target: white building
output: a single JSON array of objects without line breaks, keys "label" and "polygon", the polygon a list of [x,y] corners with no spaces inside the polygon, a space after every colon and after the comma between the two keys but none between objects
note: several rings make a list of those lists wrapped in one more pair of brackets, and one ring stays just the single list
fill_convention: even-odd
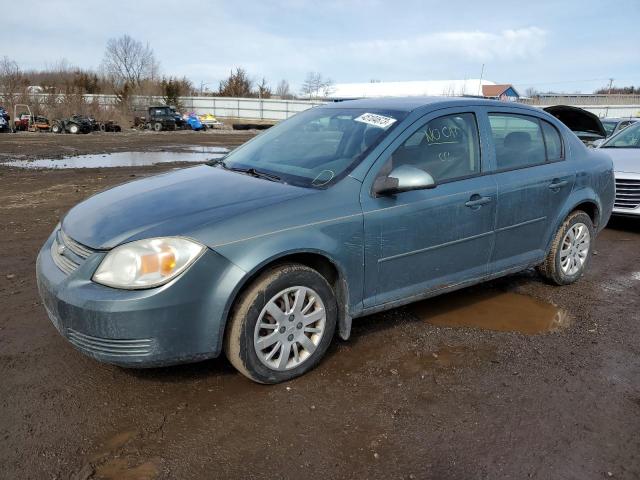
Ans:
[{"label": "white building", "polygon": [[335,100],[342,99],[374,97],[425,96],[440,96],[483,95],[482,86],[489,85],[495,85],[493,81],[476,79],[467,79],[465,80],[408,81],[392,82],[346,83],[333,85],[326,98]]}]

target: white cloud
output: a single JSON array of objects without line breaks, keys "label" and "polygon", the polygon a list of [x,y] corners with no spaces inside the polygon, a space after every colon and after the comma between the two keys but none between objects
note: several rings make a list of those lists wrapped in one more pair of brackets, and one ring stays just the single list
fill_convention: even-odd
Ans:
[{"label": "white cloud", "polygon": [[526,28],[506,30],[498,33],[485,32],[477,30],[473,31],[459,31],[441,32],[426,34],[404,39],[382,40],[355,42],[346,45],[352,55],[380,60],[388,56],[396,58],[401,57],[407,59],[445,58],[451,60],[479,61],[524,59],[539,55],[545,47],[546,41],[546,31],[535,26]]}]

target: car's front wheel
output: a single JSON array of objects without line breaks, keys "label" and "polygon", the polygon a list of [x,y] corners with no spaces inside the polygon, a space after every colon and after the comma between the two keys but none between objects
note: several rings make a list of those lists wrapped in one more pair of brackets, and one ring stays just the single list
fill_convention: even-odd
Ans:
[{"label": "car's front wheel", "polygon": [[595,234],[592,220],[585,212],[577,210],[571,213],[565,220],[556,233],[549,252],[544,262],[538,266],[538,271],[550,281],[558,285],[567,285],[575,282],[583,275],[590,261]]},{"label": "car's front wheel", "polygon": [[326,351],[333,337],[337,319],[337,308],[334,293],[326,279],[315,270],[300,264],[285,264],[272,269],[259,276],[241,295],[235,305],[225,337],[225,352],[231,363],[242,373],[254,381],[271,384],[286,381],[301,375],[316,366]]}]

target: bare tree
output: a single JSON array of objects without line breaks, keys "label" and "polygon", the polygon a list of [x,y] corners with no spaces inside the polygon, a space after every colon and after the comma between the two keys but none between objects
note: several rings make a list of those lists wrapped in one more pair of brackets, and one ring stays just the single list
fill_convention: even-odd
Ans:
[{"label": "bare tree", "polygon": [[128,35],[124,35],[118,38],[113,38],[108,40],[103,60],[101,65],[101,69],[114,85],[116,92],[121,94],[134,91],[143,85],[145,81],[157,79],[159,72],[159,64],[156,59],[153,51],[148,43],[144,44]]},{"label": "bare tree", "polygon": [[15,103],[18,96],[25,88],[27,84],[27,81],[17,62],[6,56],[0,58],[0,92],[3,102],[11,106]]},{"label": "bare tree", "polygon": [[271,88],[269,87],[267,82],[265,78],[263,77],[261,81],[257,86],[257,90],[256,92],[258,97],[261,98],[270,98],[272,94]]},{"label": "bare tree", "polygon": [[283,79],[278,84],[276,88],[275,94],[279,97],[283,99],[289,99],[293,98],[288,81],[287,81]]},{"label": "bare tree", "polygon": [[331,93],[333,88],[333,81],[328,78],[323,78],[322,74],[318,72],[309,72],[306,77],[301,90],[302,96],[307,96],[310,98],[308,99],[326,97]]},{"label": "bare tree", "polygon": [[532,98],[537,96],[539,94],[537,90],[533,87],[528,87],[525,91],[526,98],[527,97]]}]

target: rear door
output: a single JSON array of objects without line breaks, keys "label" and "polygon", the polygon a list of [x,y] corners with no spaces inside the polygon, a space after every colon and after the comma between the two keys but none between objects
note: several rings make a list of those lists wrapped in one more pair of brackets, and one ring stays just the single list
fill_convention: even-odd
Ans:
[{"label": "rear door", "polygon": [[510,108],[487,108],[485,119],[494,156],[495,175],[498,191],[495,238],[495,246],[491,261],[491,272],[498,272],[518,268],[543,259],[547,242],[555,226],[557,218],[574,185],[576,173],[570,162],[565,161],[566,154],[561,135],[557,128],[534,113],[523,114],[522,110]]}]

